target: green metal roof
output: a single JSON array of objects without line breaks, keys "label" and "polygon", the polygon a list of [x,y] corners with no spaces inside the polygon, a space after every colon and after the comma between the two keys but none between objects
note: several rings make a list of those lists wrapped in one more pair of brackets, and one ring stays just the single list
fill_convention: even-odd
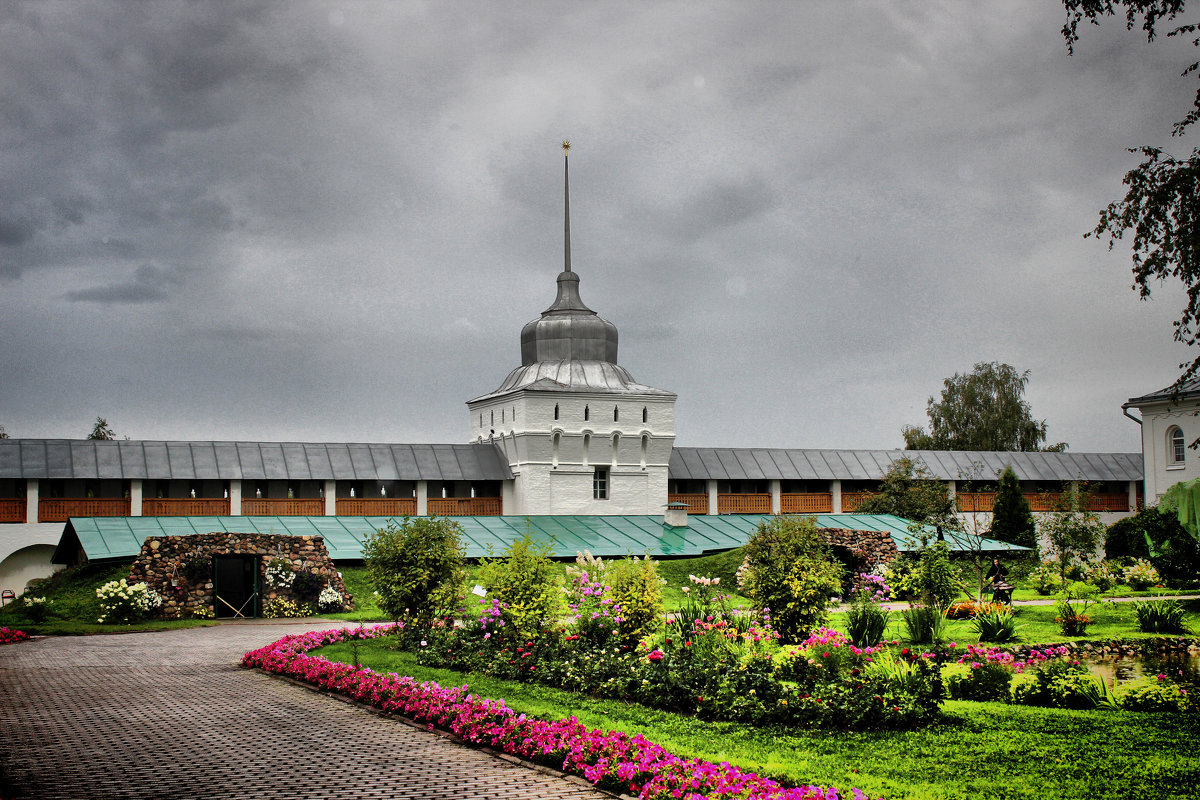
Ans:
[{"label": "green metal roof", "polygon": [[[570,558],[583,549],[603,558],[648,553],[654,556],[693,556],[742,546],[761,521],[770,517],[759,515],[689,516],[687,528],[669,528],[659,516],[555,516],[491,516],[451,518],[462,527],[466,556],[473,558],[502,553],[510,543],[528,532],[536,539],[552,543],[554,557]],[[363,542],[392,519],[387,517],[305,516],[252,517],[226,516],[218,517],[103,517],[73,518],[67,523],[52,561],[67,564],[73,551],[72,540],[76,538],[90,562],[134,558],[147,537],[227,532],[322,536],[333,560],[361,560]],[[909,530],[907,521],[893,515],[816,515],[819,527],[888,532],[900,550],[915,550],[920,544]],[[972,549],[968,540],[951,532],[945,536],[953,550]],[[985,539],[983,549],[993,551],[1025,549]]]}]

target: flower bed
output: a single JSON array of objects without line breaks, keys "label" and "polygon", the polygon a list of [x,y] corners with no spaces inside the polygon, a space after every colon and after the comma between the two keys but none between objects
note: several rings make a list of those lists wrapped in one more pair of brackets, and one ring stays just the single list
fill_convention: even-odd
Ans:
[{"label": "flower bed", "polygon": [[[641,798],[721,798],[753,800],[841,800],[837,789],[812,786],[789,788],[726,763],[716,764],[698,759],[684,759],[639,736],[589,729],[573,717],[549,722],[516,714],[501,701],[470,695],[467,686],[446,687],[392,674],[383,674],[309,655],[307,651],[333,643],[385,635],[392,626],[382,625],[371,628],[330,630],[287,637],[243,656],[242,665],[284,675],[451,732],[466,742],[490,747],[578,775],[606,790],[634,793]],[[859,789],[850,790],[855,800],[867,800]]]},{"label": "flower bed", "polygon": [[0,645],[14,643],[27,640],[31,637],[22,631],[15,629],[11,629],[4,627],[0,627]]}]

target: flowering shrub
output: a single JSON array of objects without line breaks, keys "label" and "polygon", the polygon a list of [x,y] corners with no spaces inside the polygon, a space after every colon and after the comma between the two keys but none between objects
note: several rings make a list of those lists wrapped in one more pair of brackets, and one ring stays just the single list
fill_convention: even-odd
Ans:
[{"label": "flowering shrub", "polygon": [[1140,591],[1159,583],[1160,577],[1157,571],[1151,563],[1145,559],[1137,558],[1133,564],[1124,570],[1125,581],[1132,589]]},{"label": "flowering shrub", "polygon": [[344,609],[343,600],[341,594],[330,585],[326,585],[321,591],[317,598],[317,604],[318,608],[321,613],[335,613]]},{"label": "flowering shrub", "polygon": [[266,618],[278,618],[305,617],[313,615],[313,608],[306,604],[300,604],[292,600],[280,598],[275,598],[267,601],[264,605],[262,615]]},{"label": "flowering shrub", "polygon": [[32,622],[36,624],[45,621],[48,611],[48,605],[47,598],[43,596],[39,597],[29,597],[27,596],[22,598],[24,615]]},{"label": "flowering shrub", "polygon": [[500,601],[503,615],[507,622],[522,635],[531,636],[553,624],[559,615],[562,607],[560,580],[557,568],[551,558],[553,548],[551,544],[535,542],[527,532],[523,537],[510,542],[504,558],[483,560],[480,578],[482,584],[494,598]]},{"label": "flowering shrub", "polygon": [[15,629],[10,629],[6,627],[0,627],[0,645],[14,643],[26,640],[30,638],[27,634],[22,631]]},{"label": "flowering shrub", "polygon": [[1032,651],[1024,661],[1016,661],[1012,654],[997,649],[971,646],[957,663],[943,667],[942,676],[947,692],[954,697],[964,699],[1006,699],[998,687],[1007,674],[1008,698],[1011,703],[1077,709],[1110,708],[1119,704],[1102,679],[1091,674],[1085,666],[1070,657],[1069,649],[1061,646]]},{"label": "flowering shrub", "polygon": [[283,558],[275,558],[270,560],[264,570],[264,577],[267,585],[273,588],[282,588],[291,587],[295,579],[296,574],[290,562]]},{"label": "flowering shrub", "polygon": [[1029,574],[1029,582],[1038,594],[1046,596],[1054,593],[1062,586],[1058,565],[1052,561],[1045,561],[1038,564]]},{"label": "flowering shrub", "polygon": [[757,606],[771,609],[775,628],[787,642],[799,642],[825,620],[830,599],[840,594],[843,571],[812,518],[783,515],[764,520],[751,534],[744,548],[744,561],[739,573],[740,585]]},{"label": "flowering shrub", "polygon": [[878,647],[859,648],[842,634],[822,627],[801,644],[780,651],[780,637],[767,610],[749,612],[726,609],[722,596],[705,591],[719,584],[703,577],[693,581],[692,612],[667,621],[666,628],[638,641],[621,635],[622,608],[612,600],[608,588],[583,569],[575,570],[567,592],[574,624],[524,637],[505,619],[503,605],[496,598],[482,600],[478,620],[456,627],[442,619],[422,630],[420,647],[412,646],[413,635],[405,637],[423,665],[477,672],[511,680],[520,680],[629,701],[706,718],[861,729],[923,725],[936,714],[938,701],[928,680],[915,692],[891,686],[886,679],[864,673]]},{"label": "flowering shrub", "polygon": [[[784,788],[774,781],[724,763],[716,764],[698,759],[681,759],[640,736],[589,729],[573,717],[548,722],[516,714],[500,700],[485,699],[469,693],[467,686],[446,688],[432,682],[419,683],[412,678],[376,672],[307,655],[306,651],[337,642],[383,635],[389,626],[323,631],[288,637],[243,656],[242,665],[292,677],[388,711],[449,730],[464,741],[493,748],[579,775],[603,789],[633,793],[640,798],[753,798],[757,800],[839,800],[842,796],[836,789],[811,786]],[[864,793],[852,788],[850,798],[866,800]]]},{"label": "flowering shrub", "polygon": [[98,588],[96,592],[103,614],[96,620],[101,623],[131,623],[144,619],[161,606],[162,601],[160,596],[144,582],[129,584],[125,578],[115,581],[111,581]]},{"label": "flowering shrub", "polygon": [[647,555],[641,559],[630,557],[609,563],[604,572],[604,578],[615,604],[620,608],[621,620],[619,628],[622,637],[628,641],[643,638],[661,628],[663,615],[662,586],[665,582],[658,575],[656,563]]},{"label": "flowering shrub", "polygon": [[1089,606],[1095,602],[1098,590],[1089,584],[1081,582],[1072,582],[1056,595],[1055,609],[1057,613],[1055,621],[1059,623],[1062,634],[1069,636],[1083,636],[1086,632],[1086,628],[1092,623],[1092,619],[1085,613]]},{"label": "flowering shrub", "polygon": [[1109,591],[1120,582],[1123,576],[1123,571],[1116,562],[1109,560],[1105,560],[1089,565],[1085,568],[1085,580],[1096,587],[1101,592]]}]

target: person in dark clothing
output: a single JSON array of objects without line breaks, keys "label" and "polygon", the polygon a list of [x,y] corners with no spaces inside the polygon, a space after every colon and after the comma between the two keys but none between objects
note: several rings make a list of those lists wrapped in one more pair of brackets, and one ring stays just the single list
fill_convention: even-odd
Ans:
[{"label": "person in dark clothing", "polygon": [[1007,582],[1007,571],[998,558],[993,558],[993,563],[986,574],[985,579],[989,581],[993,589],[993,602],[1007,604],[1011,603],[1012,593],[1015,587]]}]

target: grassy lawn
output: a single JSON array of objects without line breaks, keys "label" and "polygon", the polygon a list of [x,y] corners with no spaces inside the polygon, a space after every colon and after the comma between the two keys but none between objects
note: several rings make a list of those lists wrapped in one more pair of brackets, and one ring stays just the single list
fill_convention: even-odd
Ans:
[{"label": "grassy lawn", "polygon": [[[755,727],[736,723],[713,723],[632,704],[583,696],[558,690],[419,666],[411,654],[389,650],[379,641],[359,645],[359,660],[377,671],[403,674],[448,685],[469,684],[478,695],[502,699],[516,711],[552,720],[573,715],[590,727],[641,734],[677,754],[733,764],[795,784],[811,783],[860,788],[872,797],[927,799],[942,798],[1126,798],[1130,797],[1195,798],[1200,784],[1200,759],[1195,758],[1195,743],[1200,735],[1200,716],[1096,711],[1073,711],[957,701],[945,703],[942,722],[922,731],[851,733]],[[316,652],[329,658],[352,663],[351,646],[342,643]]]}]

